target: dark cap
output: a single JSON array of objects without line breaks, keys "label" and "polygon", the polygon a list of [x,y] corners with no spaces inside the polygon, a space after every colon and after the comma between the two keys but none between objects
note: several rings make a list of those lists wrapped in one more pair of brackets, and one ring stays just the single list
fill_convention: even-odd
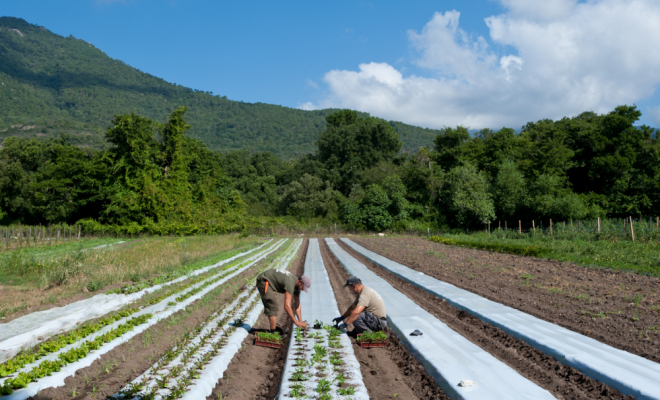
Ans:
[{"label": "dark cap", "polygon": [[345,287],[349,285],[352,285],[361,284],[361,280],[355,276],[350,276],[347,280],[345,285],[342,287]]}]

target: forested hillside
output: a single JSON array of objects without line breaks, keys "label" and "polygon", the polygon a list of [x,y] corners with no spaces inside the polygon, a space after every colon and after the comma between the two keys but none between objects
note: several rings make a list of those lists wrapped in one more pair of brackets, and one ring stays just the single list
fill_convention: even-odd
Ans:
[{"label": "forested hillside", "polygon": [[[134,113],[156,120],[163,120],[180,105],[188,108],[187,116],[192,126],[188,133],[190,137],[202,140],[210,150],[224,152],[235,150],[268,151],[285,158],[294,158],[314,151],[314,142],[327,125],[325,119],[333,110],[307,111],[260,103],[253,104],[229,100],[225,97],[172,84],[109,57],[90,43],[71,37],[66,38],[17,18],[1,17],[0,25],[0,104],[4,112],[0,116],[0,142],[10,136],[45,139],[59,137],[63,132],[70,143],[101,149],[106,143],[103,134],[115,114]],[[413,151],[422,146],[430,145],[436,132],[396,122],[392,122],[404,143],[404,150]]]}]

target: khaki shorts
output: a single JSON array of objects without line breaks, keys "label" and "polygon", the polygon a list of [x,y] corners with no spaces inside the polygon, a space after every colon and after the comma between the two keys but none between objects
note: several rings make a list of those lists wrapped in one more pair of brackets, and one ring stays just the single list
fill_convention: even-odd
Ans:
[{"label": "khaki shorts", "polygon": [[264,291],[266,280],[257,280],[256,286],[260,294],[261,298],[264,308],[264,314],[267,316],[277,316],[279,309],[277,301],[277,293],[269,286],[267,293],[264,293]]}]

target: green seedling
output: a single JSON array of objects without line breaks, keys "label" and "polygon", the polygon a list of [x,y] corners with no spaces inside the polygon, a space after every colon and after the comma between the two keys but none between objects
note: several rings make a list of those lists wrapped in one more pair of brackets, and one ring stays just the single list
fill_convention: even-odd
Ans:
[{"label": "green seedling", "polygon": [[[338,394],[346,396],[349,395],[353,395],[355,394],[355,390],[354,387],[350,387],[346,388],[339,388],[338,390]],[[394,393],[394,397],[396,397],[399,395],[395,394]]]},{"label": "green seedling", "polygon": [[304,381],[308,379],[308,377],[306,373],[305,372],[303,367],[300,367],[296,369],[295,373],[291,376],[290,380],[295,381]]}]

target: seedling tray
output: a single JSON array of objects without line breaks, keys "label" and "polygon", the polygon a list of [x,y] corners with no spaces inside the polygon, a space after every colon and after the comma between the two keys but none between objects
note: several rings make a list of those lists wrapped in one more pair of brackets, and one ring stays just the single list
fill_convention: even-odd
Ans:
[{"label": "seedling tray", "polygon": [[257,337],[254,341],[254,345],[272,348],[280,348],[281,346],[281,342],[274,342],[266,341],[262,340]]},{"label": "seedling tray", "polygon": [[[358,339],[358,344],[359,344],[361,348],[371,348],[386,347],[387,345],[387,341],[375,342],[367,342],[359,341]],[[357,337],[358,338],[363,334],[358,334]]]}]

